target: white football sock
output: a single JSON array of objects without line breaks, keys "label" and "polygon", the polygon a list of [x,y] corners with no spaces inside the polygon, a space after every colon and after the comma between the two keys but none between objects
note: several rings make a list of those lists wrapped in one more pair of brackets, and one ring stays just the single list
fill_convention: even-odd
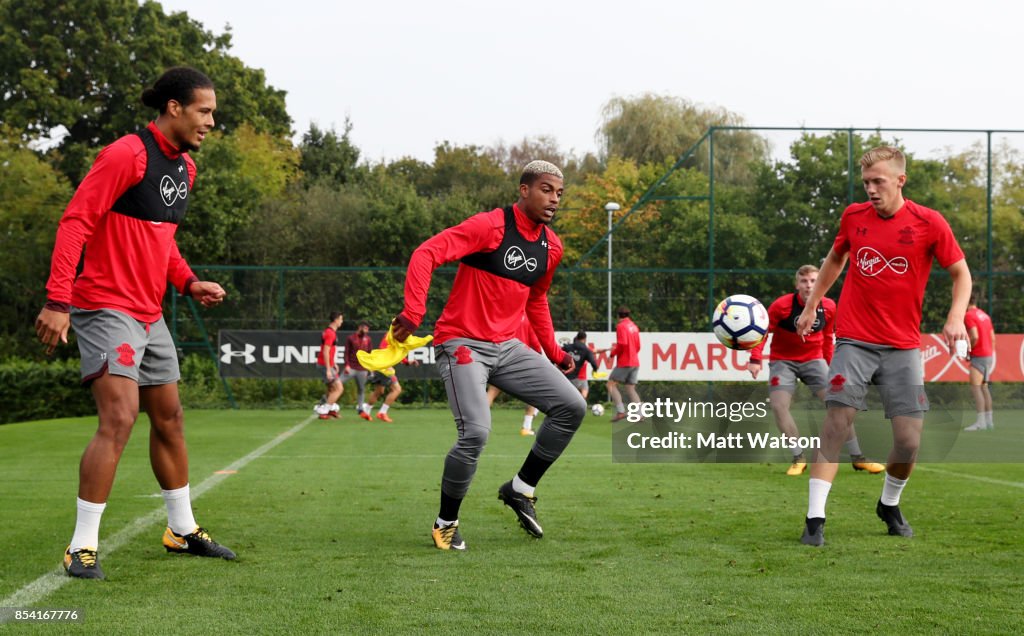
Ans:
[{"label": "white football sock", "polygon": [[379,410],[379,414],[385,414],[389,411],[390,405],[385,403],[381,406]]},{"label": "white football sock", "polygon": [[514,491],[520,494],[522,494],[528,497],[533,497],[535,488],[535,486],[530,485],[525,482],[516,474],[512,481],[512,486]]},{"label": "white football sock", "polygon": [[188,483],[181,488],[170,490],[160,490],[166,505],[168,516],[168,526],[175,534],[182,536],[194,532],[198,526],[194,518],[190,498],[190,489]]},{"label": "white football sock", "polygon": [[807,518],[825,518],[825,507],[830,489],[832,485],[831,482],[815,478],[810,478],[808,484],[808,507]]},{"label": "white football sock", "polygon": [[444,520],[439,517],[435,520],[435,525],[439,528],[443,528],[451,525],[457,522],[457,520],[451,521]]},{"label": "white football sock", "polygon": [[521,428],[528,430],[532,430],[532,423],[535,416],[531,415],[524,415],[523,423]]},{"label": "white football sock", "polygon": [[993,411],[987,411],[983,413],[984,417],[984,421],[989,428],[991,428],[994,426],[993,417]]},{"label": "white football sock", "polygon": [[901,494],[908,480],[894,478],[886,471],[881,498],[881,504],[889,506],[894,506],[899,504]]},{"label": "white football sock", "polygon": [[77,497],[77,517],[75,531],[70,543],[70,551],[74,551],[83,548],[98,549],[98,532],[102,514],[107,503],[92,503]]}]

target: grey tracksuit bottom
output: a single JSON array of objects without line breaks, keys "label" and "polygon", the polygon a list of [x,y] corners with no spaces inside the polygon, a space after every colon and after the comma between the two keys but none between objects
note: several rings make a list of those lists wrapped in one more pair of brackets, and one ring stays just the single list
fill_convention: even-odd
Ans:
[{"label": "grey tracksuit bottom", "polygon": [[561,371],[546,358],[515,339],[500,343],[493,343],[457,337],[435,347],[436,359],[441,376],[445,383],[449,403],[458,431],[458,439],[446,457],[442,481],[442,491],[453,498],[464,498],[475,473],[478,461],[491,429],[491,415],[486,393],[488,383],[540,410],[546,416],[535,437],[533,452],[540,457],[553,462],[560,456],[581,424],[586,412],[586,402]]}]

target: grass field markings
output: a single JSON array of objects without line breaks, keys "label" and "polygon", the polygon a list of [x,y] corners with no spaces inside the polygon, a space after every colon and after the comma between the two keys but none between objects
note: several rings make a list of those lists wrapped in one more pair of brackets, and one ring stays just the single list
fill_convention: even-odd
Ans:
[{"label": "grass field markings", "polygon": [[[281,433],[268,442],[205,479],[198,485],[190,489],[191,497],[193,501],[251,462],[296,434],[314,420],[315,416],[311,415],[291,428]],[[73,579],[64,572],[62,564],[53,569],[0,601],[0,607],[31,607]],[[102,554],[106,556],[123,547],[150,526],[166,516],[166,508],[161,506],[139,517],[103,542]]]},{"label": "grass field markings", "polygon": [[1024,482],[1019,482],[986,477],[936,468],[928,466],[917,465],[915,469],[921,470],[959,477],[982,482],[1019,488],[1024,488]]}]

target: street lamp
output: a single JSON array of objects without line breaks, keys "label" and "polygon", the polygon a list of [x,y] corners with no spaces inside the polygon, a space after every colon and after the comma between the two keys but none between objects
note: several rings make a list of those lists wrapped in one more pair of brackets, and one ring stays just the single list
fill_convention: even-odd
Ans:
[{"label": "street lamp", "polygon": [[607,277],[607,331],[612,332],[612,241],[613,213],[621,208],[618,203],[613,202],[609,202],[604,206],[607,213],[608,230]]}]

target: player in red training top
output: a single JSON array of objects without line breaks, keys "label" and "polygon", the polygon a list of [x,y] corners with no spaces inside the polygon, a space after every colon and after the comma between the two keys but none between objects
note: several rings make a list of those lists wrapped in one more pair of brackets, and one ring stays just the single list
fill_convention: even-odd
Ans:
[{"label": "player in red training top", "polygon": [[966,431],[990,430],[994,428],[992,397],[989,388],[989,379],[994,366],[994,346],[995,332],[990,316],[978,307],[976,299],[970,304],[965,316],[965,327],[967,328],[970,341],[970,370],[969,381],[976,405],[977,419],[973,424],[965,428]]},{"label": "player in red training top", "polygon": [[[97,406],[99,427],[80,460],[76,529],[63,558],[67,574],[81,578],[104,578],[97,557],[100,519],[113,485],[116,468],[141,406],[150,418],[150,459],[167,507],[168,522],[162,541],[167,551],[233,559],[236,554],[213,541],[194,519],[189,494],[188,463],[178,383],[180,376],[176,348],[162,316],[162,300],[168,283],[208,308],[221,303],[226,293],[216,282],[199,281],[180,254],[174,236],[184,216],[195,175],[195,164],[186,152],[197,150],[214,125],[213,114],[218,104],[211,79],[190,67],[171,68],[141,94],[144,105],[159,110],[159,116],[141,131],[120,138],[102,150],[70,202],[58,226],[45,305],[36,320],[36,333],[51,354],[59,342],[66,343],[69,325],[78,336],[83,383],[89,384]],[[81,274],[74,276],[84,247],[86,253]]]},{"label": "player in red training top", "polygon": [[[466,549],[459,530],[458,515],[492,426],[486,391],[488,382],[547,414],[521,470],[498,490],[499,499],[514,510],[523,528],[535,538],[544,534],[536,516],[534,488],[571,441],[585,414],[586,403],[555,364],[564,370],[573,368],[572,357],[557,346],[546,294],[563,253],[562,241],[549,229],[563,192],[562,171],[546,161],[534,161],[526,165],[520,178],[518,202],[511,206],[477,214],[425,241],[412,255],[407,272],[404,310],[393,320],[393,336],[401,343],[422,324],[432,272],[441,264],[461,260],[447,303],[434,329],[436,359],[458,430],[458,439],[446,457],[442,479],[440,510],[431,534],[438,549]],[[546,359],[514,337],[525,314],[540,340]]]},{"label": "player in red training top", "polygon": [[616,409],[616,413],[612,418],[612,423],[626,419],[626,407],[623,402],[622,396],[617,387],[620,383],[624,385],[630,403],[639,403],[641,400],[636,389],[639,368],[640,330],[630,317],[631,313],[628,307],[623,305],[618,307],[616,311],[619,321],[616,326],[616,341],[613,346],[601,351],[608,352],[617,360],[607,382],[607,389]]},{"label": "player in red training top", "polygon": [[815,309],[850,259],[851,265],[843,286],[837,311],[836,348],[828,373],[827,411],[816,460],[810,471],[808,509],[802,543],[817,546],[824,545],[825,502],[836,475],[839,450],[849,435],[857,410],[864,410],[868,384],[879,385],[886,418],[891,420],[893,443],[886,465],[886,475],[876,513],[887,526],[889,534],[910,537],[914,533],[899,509],[900,496],[916,462],[924,414],[928,410],[919,346],[923,298],[933,259],[949,272],[952,280],[952,301],[942,332],[952,356],[956,341],[968,338],[963,318],[971,295],[971,274],[949,225],[940,213],[903,198],[902,189],[907,180],[905,155],[894,147],[879,147],[866,152],[860,161],[863,185],[870,201],[851,205],[843,212],[838,233],[797,323],[797,334],[810,336],[816,316]]},{"label": "player in red training top", "polygon": [[336,359],[337,347],[336,349],[337,333],[343,322],[343,313],[334,311],[330,316],[330,323],[321,334],[321,344],[317,357],[317,367],[322,370],[326,393],[320,404],[313,409],[322,420],[340,418],[340,408],[337,401],[343,393],[343,387]]},{"label": "player in red training top", "polygon": [[[801,337],[796,334],[796,322],[813,287],[818,275],[818,268],[812,265],[803,265],[795,273],[795,292],[780,296],[768,307],[769,331],[772,337],[769,383],[770,402],[777,426],[784,437],[794,439],[800,435],[790,409],[798,378],[820,399],[824,399],[827,382],[828,364],[832,358],[834,347],[833,336],[836,305],[830,298],[823,297],[816,311],[817,315],[809,336]],[[874,474],[883,472],[884,465],[868,460],[862,453],[855,432],[851,426],[851,438],[845,442],[855,470],[864,470]],[[792,476],[802,475],[807,466],[807,461],[800,447],[794,443],[792,464],[785,474]],[[768,338],[751,350],[747,369],[755,379],[762,368],[762,353]]]}]

